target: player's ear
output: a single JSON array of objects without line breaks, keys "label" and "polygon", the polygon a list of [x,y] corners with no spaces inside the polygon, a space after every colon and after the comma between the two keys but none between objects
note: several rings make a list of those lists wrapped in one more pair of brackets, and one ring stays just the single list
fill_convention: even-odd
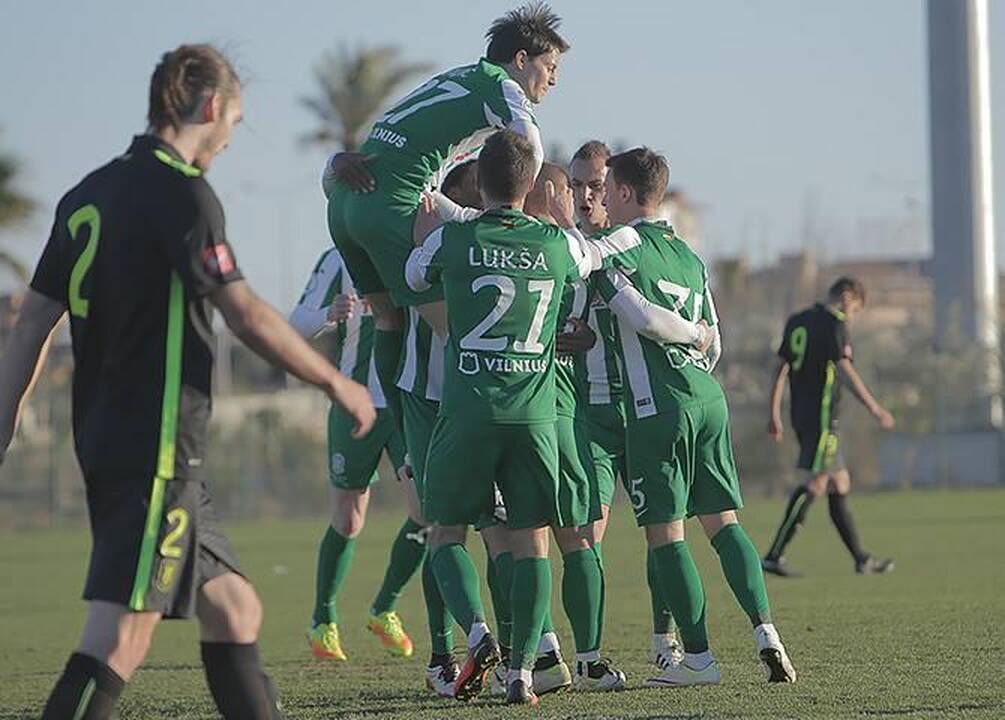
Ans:
[{"label": "player's ear", "polygon": [[526,65],[528,61],[529,57],[528,53],[525,49],[521,49],[516,52],[513,58],[513,63],[518,69],[522,70]]},{"label": "player's ear", "polygon": [[202,106],[202,117],[201,119],[203,123],[212,123],[219,117],[223,102],[222,97],[217,91],[211,91],[206,97]]}]

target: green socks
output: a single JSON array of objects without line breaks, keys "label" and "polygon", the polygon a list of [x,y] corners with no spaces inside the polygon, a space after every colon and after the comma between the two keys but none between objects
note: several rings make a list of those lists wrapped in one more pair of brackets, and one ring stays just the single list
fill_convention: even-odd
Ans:
[{"label": "green socks", "polygon": [[513,642],[510,669],[532,670],[535,661],[545,619],[551,603],[551,576],[550,563],[547,558],[525,558],[514,562],[512,603],[513,615]]},{"label": "green socks", "polygon": [[484,622],[485,617],[480,596],[480,586],[478,574],[464,545],[455,543],[440,547],[432,554],[432,567],[442,596],[447,608],[464,630],[466,634],[470,632],[472,624],[476,622]]},{"label": "green socks", "polygon": [[577,654],[593,653],[599,650],[602,623],[603,597],[603,575],[598,555],[592,547],[563,554],[562,600],[564,608],[572,626]]},{"label": "green socks", "polygon": [[705,597],[701,580],[687,544],[684,540],[657,547],[651,551],[660,588],[668,602],[678,625],[685,652],[690,653],[701,653],[708,649],[707,629],[705,622]]},{"label": "green socks", "polygon": [[673,625],[673,618],[670,608],[661,591],[656,568],[653,551],[649,550],[647,554],[647,581],[650,593],[653,622],[653,634],[660,635],[669,633]]},{"label": "green socks", "polygon": [[316,582],[316,596],[313,617],[314,624],[337,623],[336,596],[339,588],[348,572],[354,554],[355,540],[344,537],[338,533],[329,525],[319,548]]},{"label": "green socks", "polygon": [[373,361],[387,404],[394,418],[396,426],[402,432],[402,412],[400,390],[395,384],[404,343],[404,331],[400,330],[389,331],[375,328],[373,346]]},{"label": "green socks", "polygon": [[432,554],[427,554],[423,563],[421,580],[427,613],[427,617],[431,641],[431,650],[433,655],[444,655],[451,654],[453,647],[452,629],[454,621],[446,607],[433,571]]},{"label": "green socks", "polygon": [[388,564],[383,582],[373,603],[370,613],[377,615],[393,609],[404,587],[422,563],[426,553],[426,537],[423,526],[407,517],[392,545]]},{"label": "green socks", "polygon": [[736,523],[724,526],[712,539],[711,544],[718,554],[725,577],[736,599],[755,627],[761,624],[771,622],[770,609],[763,573],[758,552],[743,527]]},{"label": "green socks", "polygon": [[492,600],[496,622],[497,638],[500,645],[507,648],[511,646],[512,636],[512,619],[511,596],[513,577],[513,557],[511,552],[502,552],[493,561],[490,557],[487,578]]}]

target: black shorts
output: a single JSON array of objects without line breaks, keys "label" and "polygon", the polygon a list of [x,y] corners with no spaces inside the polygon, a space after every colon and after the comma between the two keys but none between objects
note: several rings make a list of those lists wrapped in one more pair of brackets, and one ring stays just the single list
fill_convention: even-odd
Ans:
[{"label": "black shorts", "polygon": [[85,600],[100,600],[127,606],[134,611],[157,611],[167,618],[190,618],[195,612],[197,591],[205,582],[228,572],[241,574],[234,550],[218,527],[215,512],[204,482],[197,480],[158,480],[138,488],[135,483],[96,481],[87,481],[87,492],[92,531],[93,545],[83,596]]},{"label": "black shorts", "polygon": [[835,431],[826,431],[822,432],[817,428],[802,430],[796,427],[796,434],[799,445],[799,456],[797,464],[797,468],[817,474],[829,474],[845,469],[845,463],[840,446],[839,437]]}]

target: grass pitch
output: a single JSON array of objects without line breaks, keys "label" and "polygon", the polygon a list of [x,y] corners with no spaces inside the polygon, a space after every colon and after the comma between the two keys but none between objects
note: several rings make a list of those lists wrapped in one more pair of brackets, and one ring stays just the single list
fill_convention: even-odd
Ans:
[{"label": "grass pitch", "polygon": [[[688,526],[707,594],[711,642],[724,674],[721,686],[678,690],[643,688],[653,669],[646,664],[651,619],[645,582],[642,538],[623,503],[617,507],[605,545],[608,591],[604,651],[626,671],[632,689],[616,694],[568,694],[544,697],[538,709],[509,710],[487,697],[467,705],[433,698],[423,688],[423,669],[428,652],[418,576],[407,589],[398,608],[417,647],[409,661],[386,657],[364,627],[367,608],[382,576],[387,549],[401,519],[389,515],[372,517],[357,547],[355,563],[340,601],[340,626],[349,664],[322,664],[311,660],[303,635],[312,603],[315,553],[325,520],[233,525],[228,531],[265,602],[266,620],[261,641],[265,664],[281,689],[289,718],[448,718],[542,717],[553,718],[1005,718],[1005,490],[855,496],[852,505],[867,549],[896,557],[896,572],[882,577],[858,577],[822,506],[815,508],[788,556],[791,564],[806,573],[801,579],[768,579],[774,616],[800,676],[795,686],[768,686],[754,653],[749,625],[725,586],[716,557],[696,526]],[[85,530],[0,534],[0,719],[35,718],[77,639],[84,612],[79,596],[90,542]],[[201,673],[195,623],[166,623],[160,628],[147,661],[127,689],[120,704],[121,719],[217,717]],[[741,516],[759,547],[765,547],[782,511],[782,500],[752,502]],[[555,616],[567,656],[573,653],[571,634],[556,597]],[[471,540],[477,562],[483,557],[477,538]]]}]

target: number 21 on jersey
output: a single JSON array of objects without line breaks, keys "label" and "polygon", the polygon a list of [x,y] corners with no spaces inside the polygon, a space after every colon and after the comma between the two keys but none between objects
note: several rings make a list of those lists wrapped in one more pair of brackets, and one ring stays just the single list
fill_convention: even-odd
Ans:
[{"label": "number 21 on jersey", "polygon": [[89,312],[89,300],[81,295],[81,290],[84,279],[94,260],[96,253],[101,231],[101,218],[97,207],[91,203],[78,209],[70,215],[67,225],[70,235],[74,242],[78,242],[83,228],[88,228],[87,242],[71,271],[68,289],[68,307],[71,315],[83,319],[87,317]]},{"label": "number 21 on jersey", "polygon": [[[516,296],[516,285],[511,278],[501,275],[483,275],[472,280],[471,289],[474,295],[484,288],[492,287],[500,291],[493,310],[459,341],[460,347],[465,350],[496,352],[506,351],[509,346],[509,337],[485,337],[488,332],[501,320],[513,303]],[[553,294],[555,282],[552,278],[547,280],[531,280],[527,282],[528,291],[538,295],[537,303],[527,335],[523,340],[513,340],[512,350],[517,353],[537,355],[545,351],[545,345],[540,342],[545,316]]]}]

